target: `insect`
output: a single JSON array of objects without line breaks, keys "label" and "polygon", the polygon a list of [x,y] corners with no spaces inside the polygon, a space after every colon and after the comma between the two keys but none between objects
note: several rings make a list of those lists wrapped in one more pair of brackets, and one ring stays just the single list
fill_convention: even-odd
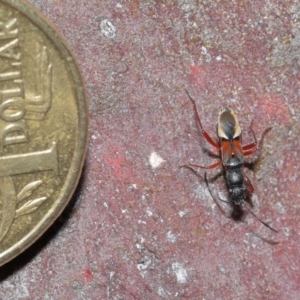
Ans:
[{"label": "insect", "polygon": [[[217,129],[218,141],[210,137],[210,136],[204,129],[201,122],[195,101],[186,90],[188,96],[192,103],[196,120],[204,137],[208,143],[221,152],[219,161],[208,166],[202,166],[194,164],[190,164],[190,166],[208,169],[212,169],[221,166],[223,166],[225,178],[227,185],[230,198],[230,201],[220,200],[224,202],[230,202],[239,207],[242,205],[257,219],[264,225],[276,233],[277,231],[257,217],[250,209],[247,205],[246,198],[255,191],[248,177],[243,173],[244,157],[261,151],[263,140],[266,134],[272,128],[266,128],[262,133],[260,141],[258,143],[252,127],[252,122],[250,127],[254,142],[243,146],[241,143],[241,138],[242,132],[236,115],[233,110],[229,109],[227,107],[220,111],[218,121]],[[214,199],[214,197],[209,187],[205,171],[205,181],[210,193]]]}]

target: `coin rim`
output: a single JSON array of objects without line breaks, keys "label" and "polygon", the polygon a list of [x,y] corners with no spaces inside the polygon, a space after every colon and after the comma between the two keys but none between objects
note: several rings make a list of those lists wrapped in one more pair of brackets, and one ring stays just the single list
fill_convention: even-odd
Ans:
[{"label": "coin rim", "polygon": [[50,22],[33,6],[28,2],[17,0],[1,0],[1,2],[17,10],[25,16],[41,30],[57,48],[59,52],[67,63],[70,73],[73,77],[75,98],[78,109],[78,126],[79,130],[77,138],[73,157],[70,168],[74,168],[74,172],[69,172],[65,183],[62,190],[65,188],[63,197],[61,199],[50,214],[46,214],[33,229],[18,242],[0,254],[0,267],[17,256],[29,247],[49,228],[62,212],[70,200],[76,188],[81,175],[84,164],[87,151],[88,131],[88,107],[86,99],[83,79],[75,59],[63,38],[57,31],[55,26]]}]

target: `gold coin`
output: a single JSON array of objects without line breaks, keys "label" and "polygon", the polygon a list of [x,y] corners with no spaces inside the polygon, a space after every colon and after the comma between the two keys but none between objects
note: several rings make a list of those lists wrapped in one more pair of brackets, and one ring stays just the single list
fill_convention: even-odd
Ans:
[{"label": "gold coin", "polygon": [[19,1],[0,0],[0,7],[0,266],[9,261],[30,246],[54,221],[62,211],[68,202],[77,184],[82,168],[86,150],[87,134],[87,110],[82,82],[78,69],[70,52],[59,36],[39,14],[30,6]]}]

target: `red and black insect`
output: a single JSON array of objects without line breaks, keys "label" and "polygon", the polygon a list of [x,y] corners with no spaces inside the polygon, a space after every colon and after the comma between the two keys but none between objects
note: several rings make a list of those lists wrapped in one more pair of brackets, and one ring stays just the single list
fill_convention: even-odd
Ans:
[{"label": "red and black insect", "polygon": [[[208,169],[212,169],[222,165],[224,170],[225,177],[231,202],[235,206],[239,206],[244,205],[249,212],[263,224],[276,233],[277,231],[257,217],[250,209],[247,205],[247,198],[255,191],[248,177],[244,174],[242,169],[244,165],[244,157],[260,151],[262,147],[264,136],[271,128],[267,128],[263,132],[260,140],[257,144],[257,140],[251,124],[251,130],[254,142],[243,146],[241,143],[241,136],[242,132],[236,115],[233,110],[226,107],[219,114],[217,130],[218,137],[218,141],[214,140],[204,129],[201,122],[197,109],[195,101],[186,90],[186,92],[193,105],[195,116],[201,131],[204,137],[210,145],[220,151],[220,160],[217,162],[209,166],[202,166],[194,164],[190,164],[190,166]],[[209,188],[207,178],[205,172],[205,180],[208,188],[213,198],[214,198]],[[226,202],[225,200],[219,199],[220,200]]]}]

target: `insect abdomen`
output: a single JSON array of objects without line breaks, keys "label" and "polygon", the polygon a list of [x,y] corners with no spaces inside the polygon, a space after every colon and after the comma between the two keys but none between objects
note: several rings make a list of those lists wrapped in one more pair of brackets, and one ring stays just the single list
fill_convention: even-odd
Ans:
[{"label": "insect abdomen", "polygon": [[245,200],[246,196],[246,192],[247,190],[244,184],[243,180],[243,176],[241,168],[236,168],[232,169],[227,169],[225,173],[225,176],[228,187],[230,198],[235,204],[240,205]]}]

